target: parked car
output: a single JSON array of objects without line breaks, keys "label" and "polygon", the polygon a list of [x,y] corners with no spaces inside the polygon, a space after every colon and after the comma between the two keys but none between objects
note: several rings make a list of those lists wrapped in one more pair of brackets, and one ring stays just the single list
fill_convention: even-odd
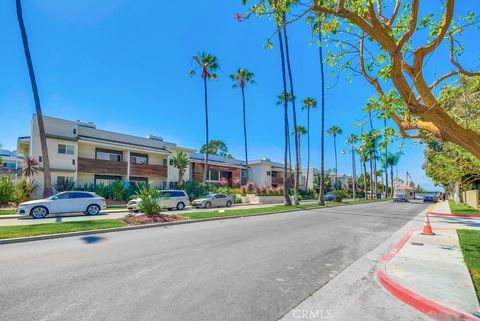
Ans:
[{"label": "parked car", "polygon": [[433,203],[437,202],[437,199],[435,195],[425,195],[423,196],[423,200],[424,204],[426,202],[433,202]]},{"label": "parked car", "polygon": [[[159,203],[159,205],[170,210],[175,209],[179,210],[183,210],[189,202],[189,199],[185,191],[181,190],[161,190],[160,194],[162,197]],[[140,210],[141,198],[131,199],[127,204],[128,211],[133,212],[139,212]]]},{"label": "parked car", "polygon": [[217,207],[231,207],[234,201],[233,197],[230,196],[225,194],[212,193],[208,193],[203,197],[199,199],[195,199],[191,204],[195,207],[200,208],[200,207],[204,208]]},{"label": "parked car", "polygon": [[327,201],[333,201],[334,197],[333,194],[329,193],[324,195],[324,200]]},{"label": "parked car", "polygon": [[69,213],[77,213],[75,212],[83,213],[87,215],[98,215],[100,211],[106,208],[106,203],[105,199],[92,192],[78,191],[69,191],[67,192],[62,192],[45,199],[36,200],[20,203],[17,209],[17,213],[20,214],[31,215],[32,217],[37,219],[46,217],[48,214]]},{"label": "parked car", "polygon": [[406,202],[407,200],[404,193],[394,193],[393,201],[396,202]]}]

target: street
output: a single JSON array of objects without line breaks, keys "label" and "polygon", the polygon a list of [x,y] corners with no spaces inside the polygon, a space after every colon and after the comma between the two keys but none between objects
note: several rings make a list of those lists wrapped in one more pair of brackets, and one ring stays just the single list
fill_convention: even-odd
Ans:
[{"label": "street", "polygon": [[374,203],[312,210],[221,221],[207,222],[163,228],[158,228],[4,245],[0,246],[0,320],[246,320],[278,320],[307,297],[327,283],[348,266],[376,247],[425,208],[425,204],[380,202]]}]

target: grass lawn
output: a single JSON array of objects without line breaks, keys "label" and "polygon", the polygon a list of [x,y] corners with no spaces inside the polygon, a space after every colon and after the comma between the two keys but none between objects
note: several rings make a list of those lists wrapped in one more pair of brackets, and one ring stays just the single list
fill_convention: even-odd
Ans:
[{"label": "grass lawn", "polygon": [[480,231],[476,230],[458,230],[458,234],[459,236],[461,249],[464,257],[465,262],[469,270],[476,289],[477,296],[480,300]]},{"label": "grass lawn", "polygon": [[6,226],[0,227],[0,239],[14,238],[62,233],[75,232],[80,231],[106,229],[110,228],[127,226],[127,224],[119,220],[113,219],[106,219],[104,220],[76,221],[72,222],[49,223],[43,224],[26,225]]},{"label": "grass lawn", "polygon": [[453,200],[449,200],[449,204],[451,211],[453,214],[472,215],[480,215],[480,211],[476,209],[475,209],[464,203],[457,203]]},{"label": "grass lawn", "polygon": [[[311,204],[305,204],[297,206],[294,205],[290,206],[279,205],[267,207],[258,208],[238,209],[225,209],[224,212],[218,212],[218,210],[206,211],[182,214],[178,216],[194,220],[199,219],[203,219],[220,217],[243,216],[275,213],[295,211],[307,209],[322,208],[325,206],[320,206],[314,203]],[[377,200],[359,200],[355,202],[352,201],[339,203],[333,202],[326,202],[327,207],[335,206],[339,206],[351,204],[358,204],[375,201]]]},{"label": "grass lawn", "polygon": [[9,215],[16,214],[16,210],[12,209],[14,210],[0,210],[0,215]]}]

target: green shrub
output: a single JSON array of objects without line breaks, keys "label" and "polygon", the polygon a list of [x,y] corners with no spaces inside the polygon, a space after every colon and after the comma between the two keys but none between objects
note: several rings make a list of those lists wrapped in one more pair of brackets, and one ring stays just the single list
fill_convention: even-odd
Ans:
[{"label": "green shrub", "polygon": [[192,201],[204,195],[210,190],[207,189],[212,187],[205,184],[199,184],[195,182],[190,180],[191,181],[186,181],[181,185],[178,187],[183,190],[187,193],[190,201]]},{"label": "green shrub", "polygon": [[117,180],[108,185],[109,193],[109,197],[114,200],[116,201],[120,201],[125,199],[126,194],[126,190],[125,185],[123,181]]},{"label": "green shrub", "polygon": [[162,208],[159,203],[163,199],[159,190],[153,186],[148,187],[144,186],[140,186],[138,192],[137,197],[141,199],[140,207],[140,211],[146,215],[150,215],[157,214],[161,212]]},{"label": "green shrub", "polygon": [[25,181],[27,180],[21,180],[15,187],[12,200],[18,204],[26,201],[30,200],[33,194],[37,192],[40,188],[39,184],[33,180],[30,182]]},{"label": "green shrub", "polygon": [[94,192],[98,195],[104,198],[109,198],[109,188],[103,184],[99,184],[95,186],[94,187]]},{"label": "green shrub", "polygon": [[12,201],[14,201],[14,197],[15,187],[11,180],[9,178],[4,177],[0,178],[0,205],[7,204]]},{"label": "green shrub", "polygon": [[58,193],[66,191],[70,191],[74,190],[76,185],[75,181],[71,178],[67,178],[61,183],[54,183],[52,186],[55,193]]},{"label": "green shrub", "polygon": [[333,200],[336,202],[342,202],[342,199],[346,197],[346,194],[344,190],[340,189],[337,189],[332,191],[333,196]]}]

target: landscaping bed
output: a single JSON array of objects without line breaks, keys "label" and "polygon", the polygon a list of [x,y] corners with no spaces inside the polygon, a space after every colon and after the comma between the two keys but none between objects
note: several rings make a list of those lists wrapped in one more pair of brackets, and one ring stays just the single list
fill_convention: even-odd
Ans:
[{"label": "landscaping bed", "polygon": [[449,200],[449,204],[452,214],[457,215],[480,215],[480,211],[477,209],[475,209],[464,203],[457,203],[453,200]]},{"label": "landscaping bed", "polygon": [[179,221],[186,220],[186,218],[175,215],[162,214],[160,213],[161,214],[143,215],[130,215],[123,218],[121,220],[130,226],[139,225],[149,224],[162,223]]},{"label": "landscaping bed", "polygon": [[466,264],[471,276],[476,290],[477,296],[480,300],[480,230],[458,230],[457,232],[459,237],[460,245],[464,258]]}]

